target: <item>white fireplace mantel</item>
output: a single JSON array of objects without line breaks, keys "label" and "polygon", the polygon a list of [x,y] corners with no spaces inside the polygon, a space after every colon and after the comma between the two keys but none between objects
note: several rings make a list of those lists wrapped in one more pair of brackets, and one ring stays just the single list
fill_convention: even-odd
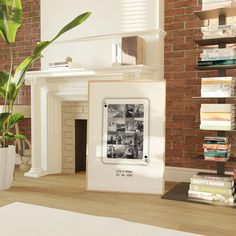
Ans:
[{"label": "white fireplace mantel", "polygon": [[158,77],[155,69],[148,66],[140,65],[136,65],[134,66],[120,66],[107,68],[81,69],[83,68],[71,69],[61,69],[53,70],[28,72],[26,76],[26,84],[31,86],[31,115],[32,155],[32,168],[24,175],[31,177],[38,177],[51,174],[61,173],[62,169],[61,150],[61,101],[88,101],[88,82],[94,80],[157,80]]}]

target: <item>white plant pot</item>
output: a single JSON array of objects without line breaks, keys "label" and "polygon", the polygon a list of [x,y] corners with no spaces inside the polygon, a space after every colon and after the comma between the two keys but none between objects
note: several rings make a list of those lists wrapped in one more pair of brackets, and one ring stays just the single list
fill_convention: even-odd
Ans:
[{"label": "white plant pot", "polygon": [[15,146],[10,146],[6,148],[0,148],[0,190],[10,189],[13,179],[14,170],[15,166],[15,157],[16,159]]}]

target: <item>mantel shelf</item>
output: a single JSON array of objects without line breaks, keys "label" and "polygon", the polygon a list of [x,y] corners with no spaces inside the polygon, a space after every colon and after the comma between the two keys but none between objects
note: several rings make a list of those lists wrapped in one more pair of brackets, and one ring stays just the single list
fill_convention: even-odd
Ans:
[{"label": "mantel shelf", "polygon": [[157,71],[157,70],[150,66],[139,64],[141,65],[116,66],[111,67],[91,68],[58,68],[39,71],[31,71],[26,73],[26,80],[30,80],[32,78],[44,78],[73,77],[102,77],[114,75],[131,74],[150,74],[154,75]]},{"label": "mantel shelf", "polygon": [[197,43],[200,46],[217,45],[220,44],[229,44],[236,43],[236,37],[224,37],[220,38],[216,38],[204,39],[196,40],[193,42]]},{"label": "mantel shelf", "polygon": [[236,64],[232,65],[226,65],[212,66],[200,66],[196,65],[195,68],[199,70],[213,70],[228,69],[236,69]]},{"label": "mantel shelf", "polygon": [[194,156],[193,160],[202,160],[212,162],[219,162],[223,163],[230,162],[228,163],[233,162],[235,163],[236,161],[236,157],[229,157],[231,158],[226,161],[217,161],[209,160],[205,160],[203,155],[199,155],[195,157]]},{"label": "mantel shelf", "polygon": [[197,17],[202,20],[217,18],[221,15],[223,15],[227,17],[234,16],[236,16],[236,6],[234,7],[230,7],[215,9],[203,11],[200,11],[194,12]]}]

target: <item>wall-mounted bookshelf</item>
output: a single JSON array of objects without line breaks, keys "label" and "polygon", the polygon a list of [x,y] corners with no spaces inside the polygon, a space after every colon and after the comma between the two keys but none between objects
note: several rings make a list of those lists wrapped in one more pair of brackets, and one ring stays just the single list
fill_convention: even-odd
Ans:
[{"label": "wall-mounted bookshelf", "polygon": [[[236,208],[236,203],[227,203],[215,201],[205,200],[189,197],[190,183],[185,182],[181,182],[161,197],[164,199],[183,201],[215,205],[223,206],[227,206],[231,207]],[[226,17],[236,15],[236,7],[225,8],[195,12],[195,15],[202,20],[205,20],[215,18],[219,18],[219,25],[226,25]],[[216,177],[230,177],[225,174],[225,168],[228,163],[236,163],[236,157],[232,156],[217,161],[218,158],[212,158],[212,160],[206,159],[203,154],[199,154],[192,159],[195,161],[204,161],[211,162],[215,163],[216,169],[214,176]],[[218,48],[226,48],[226,45],[236,43],[236,37],[222,37],[218,38],[214,38],[197,40],[194,42],[201,46],[209,46],[218,45]],[[227,69],[236,69],[236,63],[231,65],[222,65],[206,66],[202,66],[196,65],[195,68],[199,70],[218,70],[218,77],[225,77]],[[207,99],[208,100],[215,99],[214,102],[221,104],[226,103],[227,99],[235,99],[236,96],[228,97],[200,97],[193,97],[193,99],[203,100]],[[216,131],[218,137],[225,137],[228,132],[235,132],[235,129],[230,130],[212,129],[199,129],[205,131]],[[204,174],[209,174],[208,172]]]}]

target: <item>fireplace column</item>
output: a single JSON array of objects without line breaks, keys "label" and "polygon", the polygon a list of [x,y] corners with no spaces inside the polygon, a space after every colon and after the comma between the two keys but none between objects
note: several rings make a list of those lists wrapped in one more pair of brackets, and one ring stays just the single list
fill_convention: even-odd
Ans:
[{"label": "fireplace column", "polygon": [[32,166],[30,170],[26,173],[25,172],[25,176],[34,177],[39,177],[45,175],[41,165],[41,109],[37,109],[41,107],[41,92],[40,88],[44,83],[45,85],[45,80],[41,78],[40,80],[37,80],[37,78],[33,78],[32,80],[31,78],[31,140],[32,144],[38,143],[36,144],[38,145],[32,145],[31,155],[35,158],[32,158]]}]

